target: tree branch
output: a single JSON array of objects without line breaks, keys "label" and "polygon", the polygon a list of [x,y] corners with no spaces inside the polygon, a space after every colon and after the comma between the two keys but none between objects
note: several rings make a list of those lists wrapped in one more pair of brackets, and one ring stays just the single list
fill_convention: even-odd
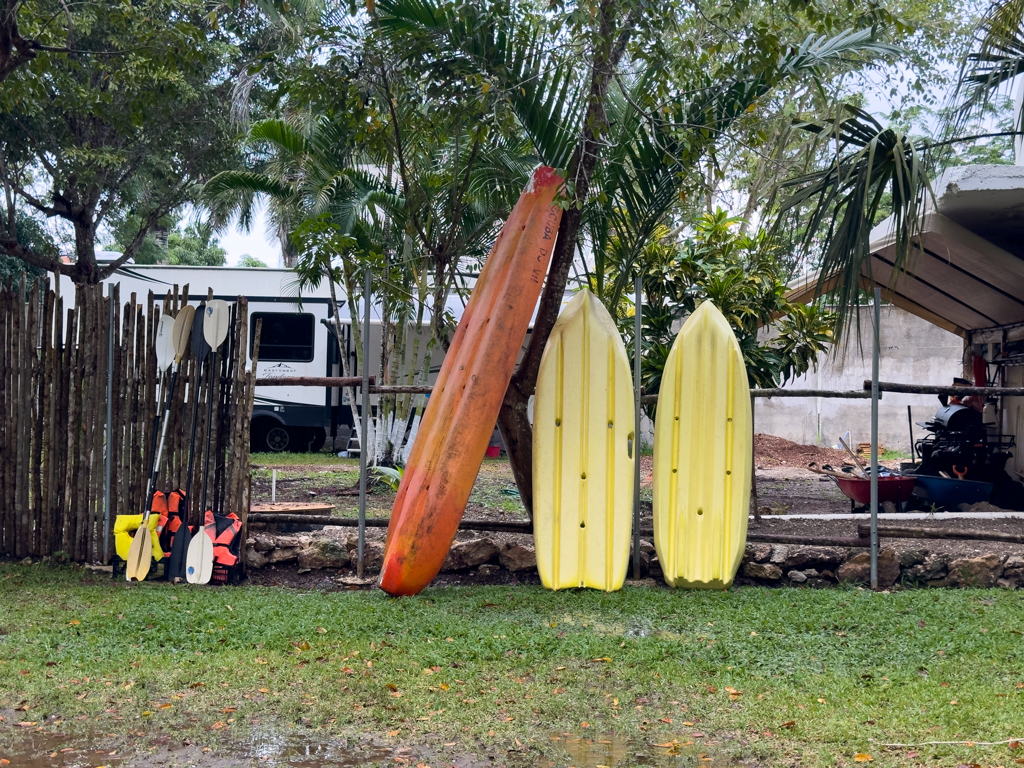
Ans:
[{"label": "tree branch", "polygon": [[66,264],[57,259],[43,255],[34,250],[23,245],[6,235],[0,235],[0,253],[16,258],[30,265],[69,276],[74,276],[78,271],[75,265]]}]

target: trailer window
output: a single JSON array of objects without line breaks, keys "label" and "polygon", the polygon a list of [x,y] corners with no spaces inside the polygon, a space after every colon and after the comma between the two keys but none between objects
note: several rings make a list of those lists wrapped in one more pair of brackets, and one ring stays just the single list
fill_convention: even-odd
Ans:
[{"label": "trailer window", "polygon": [[314,338],[315,322],[313,314],[301,313],[255,312],[250,316],[250,358],[253,351],[257,321],[262,319],[262,327],[259,351],[259,362],[311,362],[314,358]]}]

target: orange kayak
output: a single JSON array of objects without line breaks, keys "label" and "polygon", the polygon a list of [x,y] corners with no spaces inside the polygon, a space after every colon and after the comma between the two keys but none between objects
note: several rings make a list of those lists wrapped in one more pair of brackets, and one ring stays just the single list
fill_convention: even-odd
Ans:
[{"label": "orange kayak", "polygon": [[544,281],[562,212],[552,202],[563,181],[552,168],[539,167],[507,220],[478,279],[433,388],[396,497],[390,521],[379,586],[391,595],[415,595],[428,585],[438,573],[449,551],[481,464]]}]

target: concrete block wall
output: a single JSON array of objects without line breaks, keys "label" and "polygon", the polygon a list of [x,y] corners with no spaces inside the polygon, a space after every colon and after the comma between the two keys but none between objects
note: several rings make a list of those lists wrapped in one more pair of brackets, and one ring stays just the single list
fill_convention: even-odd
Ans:
[{"label": "concrete block wall", "polygon": [[[880,342],[881,346],[880,380],[904,383],[949,385],[954,377],[963,375],[963,339],[896,307],[883,306],[881,310]],[[870,440],[870,401],[817,398],[779,398],[756,400],[755,427],[757,432],[772,434],[803,444],[833,445],[849,429],[854,444]],[[860,339],[855,327],[843,346],[820,358],[817,370],[785,384],[785,388],[800,389],[859,390],[871,374],[872,307],[864,307],[860,313]],[[879,423],[880,442],[884,447],[910,453],[910,442],[907,407],[911,405],[914,422],[929,420],[939,406],[937,397],[885,393],[880,404]],[[923,430],[914,424],[915,439],[924,436]]]}]

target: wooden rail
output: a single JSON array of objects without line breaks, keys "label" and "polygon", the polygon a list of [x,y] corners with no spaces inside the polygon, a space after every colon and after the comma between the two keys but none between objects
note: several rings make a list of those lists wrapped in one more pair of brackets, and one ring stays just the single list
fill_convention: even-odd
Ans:
[{"label": "wooden rail", "polygon": [[[760,543],[777,543],[816,546],[869,547],[868,538],[839,537],[817,537],[797,535],[749,532],[747,537],[748,541]],[[248,517],[249,523],[282,523],[322,525],[338,527],[355,527],[359,524],[355,517],[329,517],[314,515],[250,512]],[[525,521],[498,521],[465,519],[460,522],[459,529],[464,530],[533,534],[533,524]],[[366,527],[385,528],[389,525],[389,518],[370,518],[365,521]],[[642,536],[653,537],[653,528],[643,527],[639,530]]]},{"label": "wooden rail", "polygon": [[[879,537],[896,538],[966,540],[978,540],[1015,543],[1024,543],[1024,534],[1017,534],[973,529],[955,530],[932,527],[915,527],[888,525],[878,525],[878,533]],[[859,535],[864,536],[869,535],[869,526],[862,524],[857,526]]]},{"label": "wooden rail", "polygon": [[[932,395],[970,396],[974,395],[1012,397],[1024,397],[1024,388],[998,387],[952,386],[940,386],[908,384],[889,382],[879,382],[879,388],[880,392]],[[864,389],[870,391],[871,385],[871,380],[864,380],[863,385]]]}]

